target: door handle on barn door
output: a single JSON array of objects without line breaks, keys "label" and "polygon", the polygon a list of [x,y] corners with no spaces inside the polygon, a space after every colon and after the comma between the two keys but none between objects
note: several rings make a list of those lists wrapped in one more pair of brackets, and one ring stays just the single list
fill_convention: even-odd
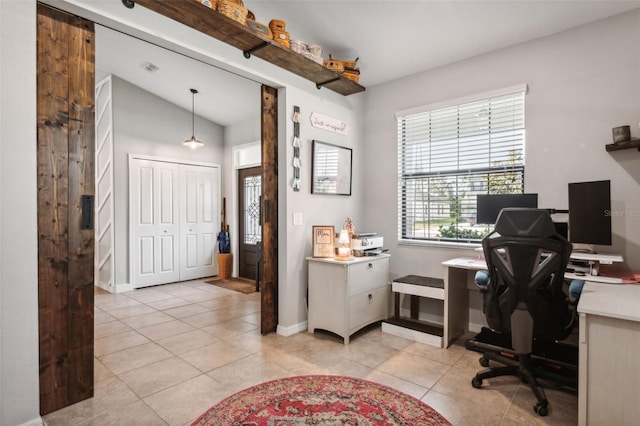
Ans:
[{"label": "door handle on barn door", "polygon": [[271,200],[264,200],[263,203],[263,216],[262,221],[263,225],[266,223],[270,223],[273,219],[272,220],[272,215],[273,201]]},{"label": "door handle on barn door", "polygon": [[94,195],[81,195],[81,230],[90,230],[94,229]]}]

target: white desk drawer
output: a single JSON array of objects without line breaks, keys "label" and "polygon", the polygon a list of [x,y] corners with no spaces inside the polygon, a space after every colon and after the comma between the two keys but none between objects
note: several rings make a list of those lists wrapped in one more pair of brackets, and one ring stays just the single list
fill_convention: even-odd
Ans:
[{"label": "white desk drawer", "polygon": [[370,291],[367,291],[350,297],[349,316],[349,329],[358,328],[362,325],[380,319],[386,319],[388,311],[388,299],[389,285],[383,287],[379,287]]},{"label": "white desk drawer", "polygon": [[349,266],[350,282],[349,295],[352,296],[387,284],[388,276],[388,266],[389,260],[388,256],[383,258],[373,258],[369,261],[355,264]]}]

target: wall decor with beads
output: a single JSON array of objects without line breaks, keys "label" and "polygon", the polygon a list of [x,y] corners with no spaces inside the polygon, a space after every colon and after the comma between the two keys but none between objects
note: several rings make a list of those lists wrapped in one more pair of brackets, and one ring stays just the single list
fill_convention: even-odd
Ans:
[{"label": "wall decor with beads", "polygon": [[294,191],[300,191],[300,170],[301,166],[300,153],[301,148],[300,133],[300,109],[298,106],[294,106],[294,113],[292,118],[294,125],[293,148],[293,174],[292,187]]}]

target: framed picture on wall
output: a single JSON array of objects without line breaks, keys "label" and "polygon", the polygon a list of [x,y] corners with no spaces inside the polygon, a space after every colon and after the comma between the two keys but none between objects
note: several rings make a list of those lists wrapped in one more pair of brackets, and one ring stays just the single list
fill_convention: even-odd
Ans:
[{"label": "framed picture on wall", "polygon": [[351,195],[352,179],[352,149],[323,142],[317,140],[313,140],[312,155],[312,185],[311,190],[312,194]]},{"label": "framed picture on wall", "polygon": [[312,226],[313,238],[312,237],[313,257],[326,258],[330,258],[334,257],[335,235],[335,231],[334,226]]}]

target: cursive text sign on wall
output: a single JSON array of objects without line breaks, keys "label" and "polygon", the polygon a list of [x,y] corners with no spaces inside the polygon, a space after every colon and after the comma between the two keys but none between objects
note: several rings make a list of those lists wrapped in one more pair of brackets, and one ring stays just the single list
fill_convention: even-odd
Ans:
[{"label": "cursive text sign on wall", "polygon": [[346,122],[317,113],[313,112],[310,116],[310,119],[312,126],[343,135],[347,135],[348,131],[348,127]]}]

